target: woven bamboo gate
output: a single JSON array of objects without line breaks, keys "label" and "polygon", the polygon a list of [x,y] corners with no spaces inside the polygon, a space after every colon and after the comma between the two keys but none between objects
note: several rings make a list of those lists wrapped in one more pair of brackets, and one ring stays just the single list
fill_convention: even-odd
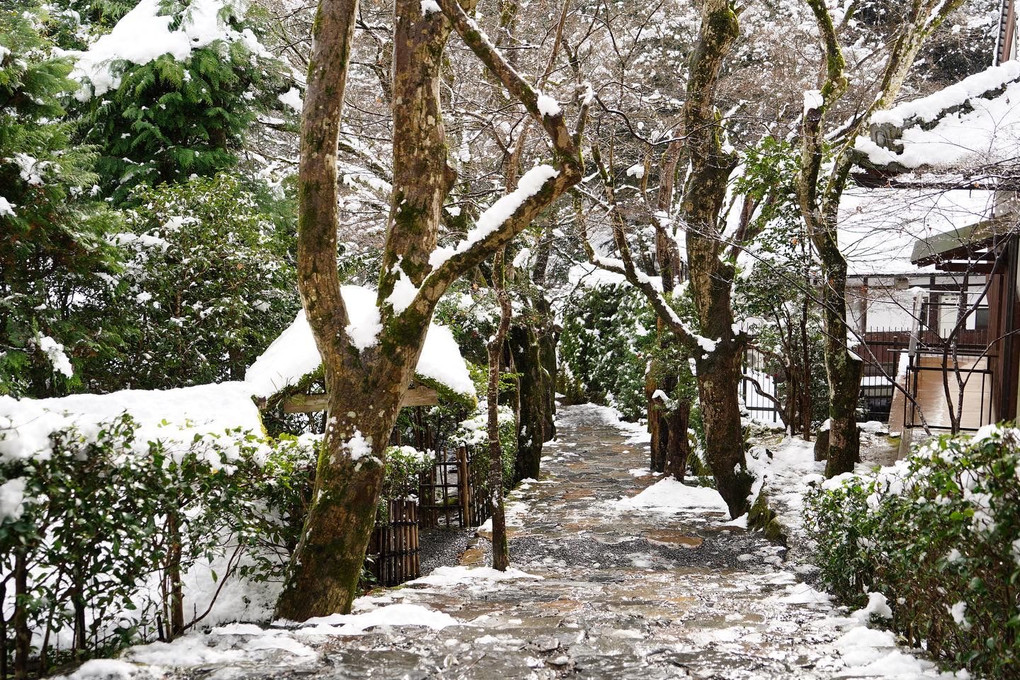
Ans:
[{"label": "woven bamboo gate", "polygon": [[367,553],[369,567],[381,586],[395,586],[420,576],[419,512],[417,503],[413,500],[398,499],[388,501],[388,521],[377,525],[372,535]]},{"label": "woven bamboo gate", "polygon": [[473,464],[471,450],[462,444],[454,450],[438,456],[433,469],[423,474],[420,479],[419,499],[422,528],[457,527],[474,527],[483,523],[490,515],[487,498],[480,491],[486,487],[487,470]]}]

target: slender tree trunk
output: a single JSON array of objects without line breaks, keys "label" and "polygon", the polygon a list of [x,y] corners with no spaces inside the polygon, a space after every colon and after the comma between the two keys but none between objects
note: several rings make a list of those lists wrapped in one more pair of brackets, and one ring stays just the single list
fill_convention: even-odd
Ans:
[{"label": "slender tree trunk", "polygon": [[31,630],[29,625],[27,605],[29,596],[28,589],[28,579],[27,558],[24,551],[20,551],[15,555],[14,572],[15,598],[15,606],[13,616],[13,625],[15,636],[14,679],[21,680],[28,677],[28,667],[31,650]]},{"label": "slender tree trunk", "polygon": [[168,545],[166,569],[166,586],[164,596],[167,600],[168,610],[168,641],[172,641],[184,632],[184,611],[182,577],[181,569],[182,547],[179,519],[176,513],[172,511],[167,518],[167,535]]},{"label": "slender tree trunk", "polygon": [[505,516],[502,470],[503,466],[503,454],[499,434],[498,410],[500,359],[512,315],[512,309],[508,293],[504,283],[504,253],[501,249],[494,257],[493,268],[493,287],[500,305],[501,313],[499,327],[487,345],[489,365],[487,400],[487,426],[489,457],[488,489],[492,521],[493,568],[504,572],[509,566],[509,554]]}]

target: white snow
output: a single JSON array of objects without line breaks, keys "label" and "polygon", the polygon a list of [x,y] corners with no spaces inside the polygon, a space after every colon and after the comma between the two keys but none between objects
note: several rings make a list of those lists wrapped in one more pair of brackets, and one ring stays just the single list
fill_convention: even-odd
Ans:
[{"label": "white snow", "polygon": [[436,1],[437,0],[421,0],[420,6],[423,16],[427,16],[433,13],[441,12],[441,9]]},{"label": "white snow", "polygon": [[412,303],[418,294],[419,290],[403,270],[397,266],[397,277],[390,295],[386,298],[386,302],[392,306],[395,314],[402,314]]},{"label": "white snow", "polygon": [[867,605],[863,608],[852,613],[851,616],[863,623],[868,623],[873,616],[883,619],[891,619],[893,614],[891,609],[884,594],[876,592],[868,592],[869,601]]},{"label": "white snow", "polygon": [[67,676],[67,680],[83,680],[87,679],[98,680],[127,680],[139,678],[139,667],[125,661],[114,659],[93,659],[85,662],[73,673]]},{"label": "white snow", "polygon": [[24,508],[26,481],[24,478],[15,478],[9,480],[0,486],[0,524],[7,521],[16,521],[24,514]]},{"label": "white snow", "polygon": [[[267,398],[298,382],[321,365],[321,358],[303,310],[298,312],[294,321],[247,370],[245,380],[255,396]],[[419,375],[436,381],[458,394],[475,397],[476,392],[465,362],[449,328],[432,323],[428,330],[416,370]],[[375,291],[357,286],[342,286],[342,292],[351,324],[347,328],[360,350],[375,344],[381,326]]]},{"label": "white snow", "polygon": [[16,213],[14,209],[15,206],[8,201],[4,196],[0,196],[0,217],[8,216],[11,217],[15,217]]},{"label": "white snow", "polygon": [[417,374],[436,381],[461,395],[476,396],[476,391],[465,361],[451,331],[448,327],[435,324],[431,324],[427,333],[424,346],[416,368]]},{"label": "white snow", "polygon": [[283,104],[298,113],[301,113],[303,106],[303,99],[299,90],[295,87],[291,87],[288,91],[278,96],[278,100]]},{"label": "white snow", "polygon": [[417,585],[439,587],[467,585],[485,583],[494,583],[523,580],[542,580],[543,577],[527,573],[521,570],[511,567],[504,571],[499,571],[490,567],[444,566],[436,569],[427,576],[411,581],[407,585],[412,586]]},{"label": "white snow", "polygon": [[[544,94],[539,94],[537,98],[537,107],[543,116],[554,116],[561,113],[561,109],[557,101],[553,98]],[[423,0],[424,2],[429,0]]]},{"label": "white snow", "polygon": [[[905,126],[897,143],[903,150],[891,150],[878,145],[869,137],[859,136],[854,145],[876,165],[896,163],[910,169],[925,168],[958,170],[1013,160],[1020,136],[1020,63],[1012,61],[979,73],[934,94],[876,114],[872,122]],[[980,95],[1004,86],[1004,92],[989,99]],[[966,102],[971,110],[946,111]],[[936,120],[936,124],[929,129],[922,129],[919,123],[929,123]]]},{"label": "white snow", "polygon": [[[99,96],[119,86],[120,76],[115,66],[120,61],[142,66],[167,53],[178,61],[185,61],[194,50],[209,46],[217,40],[242,41],[257,51],[262,52],[252,34],[235,32],[225,23],[228,16],[244,14],[247,3],[243,0],[194,0],[183,15],[183,20],[176,29],[170,28],[175,17],[161,14],[160,0],[140,0],[137,5],[120,20],[109,33],[101,37],[86,51],[79,55],[71,77],[88,81],[92,86],[92,94]],[[87,100],[89,93],[84,89],[78,96]]]},{"label": "white snow", "polygon": [[643,164],[635,164],[626,169],[626,175],[635,178],[639,180],[644,177],[645,170]]},{"label": "white snow", "polygon": [[849,275],[891,275],[934,271],[934,267],[920,268],[909,262],[916,241],[976,223],[991,216],[994,205],[993,192],[976,190],[941,191],[918,189],[870,189],[851,188],[846,191],[840,204],[838,234],[841,250],[847,258]]},{"label": "white snow", "polygon": [[351,460],[358,461],[363,458],[372,456],[372,445],[362,434],[359,430],[355,430],[354,434],[348,441],[346,447],[350,454]]},{"label": "white snow", "polygon": [[420,605],[399,603],[383,606],[363,613],[344,615],[339,614],[309,619],[296,632],[302,634],[356,635],[363,633],[370,628],[380,626],[418,626],[438,630],[452,626],[465,625],[461,621],[445,613],[436,611]]},{"label": "white snow", "polygon": [[47,357],[53,366],[53,370],[69,378],[73,376],[74,372],[71,363],[64,350],[64,346],[51,337],[41,334],[37,334],[34,339],[35,344]]},{"label": "white snow", "polygon": [[107,422],[127,412],[137,421],[136,439],[143,447],[148,441],[190,442],[196,434],[214,433],[221,434],[227,430],[238,428],[258,433],[262,432],[262,423],[258,409],[253,401],[251,388],[245,382],[228,382],[164,390],[124,390],[103,395],[83,394],[40,400],[22,399],[0,396],[0,431],[5,431],[0,443],[0,462],[37,456],[48,457],[51,451],[50,433],[74,425],[85,431],[92,431],[102,422]]},{"label": "white snow", "polygon": [[717,491],[709,487],[699,487],[689,486],[671,477],[659,481],[633,497],[621,499],[611,503],[618,511],[633,511],[646,510],[656,512],[675,512],[685,510],[709,510],[723,512],[728,512],[727,506]]},{"label": "white snow", "polygon": [[820,109],[825,101],[820,90],[815,89],[813,90],[805,90],[803,97],[803,110],[805,114],[812,109]]},{"label": "white snow", "polygon": [[521,177],[515,190],[500,198],[481,214],[467,236],[454,247],[437,247],[430,257],[430,265],[436,270],[448,259],[457,254],[464,253],[476,243],[481,241],[495,232],[530,198],[539,192],[546,183],[559,175],[559,171],[548,165],[539,165],[532,168]]}]

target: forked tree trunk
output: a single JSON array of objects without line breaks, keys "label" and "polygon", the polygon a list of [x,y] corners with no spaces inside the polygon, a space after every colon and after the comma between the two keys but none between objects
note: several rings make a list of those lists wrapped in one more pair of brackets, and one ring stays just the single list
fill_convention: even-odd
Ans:
[{"label": "forked tree trunk", "polygon": [[737,18],[728,0],[706,0],[702,12],[701,32],[691,62],[684,113],[684,128],[687,132],[691,167],[681,206],[681,218],[686,227],[687,251],[691,290],[702,336],[709,341],[693,349],[701,407],[705,424],[706,458],[716,480],[717,486],[733,517],[746,513],[752,478],[746,470],[738,397],[744,342],[734,334],[731,295],[736,268],[727,258],[725,245],[718,223],[726,196],[728,179],[735,165],[734,159],[723,151],[722,130],[715,107],[715,94],[722,63],[739,33]]},{"label": "forked tree trunk", "polygon": [[[319,0],[303,111],[299,176],[298,281],[306,316],[321,356],[327,394],[327,424],[319,454],[310,509],[276,609],[276,617],[294,620],[350,611],[374,521],[381,488],[386,445],[399,412],[399,403],[412,377],[435,306],[452,282],[508,243],[582,176],[583,164],[561,115],[542,115],[536,92],[497,54],[454,0],[438,0],[443,12],[430,11],[417,0],[396,0],[393,63],[393,174],[390,215],[376,302],[381,328],[372,343],[350,337],[348,312],[341,293],[336,261],[338,213],[336,160],[341,112],[357,8],[356,0]],[[444,48],[452,24],[505,86],[542,124],[553,145],[558,168],[522,200],[508,217],[481,239],[467,244],[442,262],[429,261],[435,249],[442,204],[455,178],[446,161],[447,151],[440,107],[439,86]],[[401,277],[407,277],[418,292],[406,307],[396,310],[390,296]]]}]

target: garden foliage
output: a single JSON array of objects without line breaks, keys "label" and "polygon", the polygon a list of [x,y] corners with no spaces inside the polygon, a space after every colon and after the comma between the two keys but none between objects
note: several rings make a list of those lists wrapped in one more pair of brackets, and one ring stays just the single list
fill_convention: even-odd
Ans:
[{"label": "garden foliage", "polygon": [[850,606],[864,606],[869,592],[883,592],[893,610],[892,626],[915,644],[924,644],[932,655],[990,678],[1014,678],[1020,661],[1020,613],[1017,608],[1020,567],[1020,428],[993,425],[983,428],[973,438],[944,436],[928,443],[909,459],[869,476],[843,476],[832,480],[808,497],[806,512],[809,530],[816,544],[815,558],[825,584]]},{"label": "garden foliage", "polygon": [[560,344],[564,393],[571,397],[617,407],[627,419],[634,420],[644,416],[647,405],[644,393],[645,376],[648,363],[656,343],[654,315],[640,292],[625,284],[603,284],[596,287],[578,289],[571,301],[571,313],[564,318]]}]

